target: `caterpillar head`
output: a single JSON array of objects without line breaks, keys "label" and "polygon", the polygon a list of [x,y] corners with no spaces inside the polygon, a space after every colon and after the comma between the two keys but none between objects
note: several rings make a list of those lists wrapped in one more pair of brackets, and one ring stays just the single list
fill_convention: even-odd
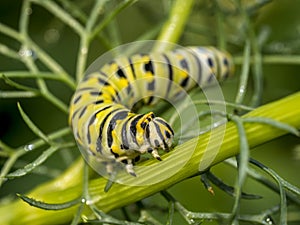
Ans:
[{"label": "caterpillar head", "polygon": [[163,119],[159,117],[155,117],[153,113],[151,113],[151,118],[145,127],[144,138],[148,143],[148,147],[147,152],[152,153],[154,157],[159,159],[159,156],[154,155],[157,153],[156,149],[162,148],[160,149],[166,150],[170,149],[171,146],[173,141],[174,133],[174,132],[170,125]]}]

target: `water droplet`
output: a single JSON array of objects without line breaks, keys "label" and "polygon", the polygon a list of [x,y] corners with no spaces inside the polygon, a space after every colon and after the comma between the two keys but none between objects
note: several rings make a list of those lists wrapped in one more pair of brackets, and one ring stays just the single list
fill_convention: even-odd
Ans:
[{"label": "water droplet", "polygon": [[34,145],[32,144],[27,144],[29,145],[25,145],[24,148],[25,151],[30,151],[34,149]]},{"label": "water droplet", "polygon": [[270,225],[274,225],[275,224],[271,216],[266,216],[264,219],[265,222]]},{"label": "water droplet", "polygon": [[37,58],[35,52],[31,49],[24,47],[23,47],[19,50],[18,54],[22,57],[33,57],[31,58],[35,59]]},{"label": "water droplet", "polygon": [[53,28],[49,28],[51,29],[46,30],[44,34],[44,38],[45,42],[49,43],[47,44],[52,44],[57,42],[60,38],[60,33],[57,29]]}]

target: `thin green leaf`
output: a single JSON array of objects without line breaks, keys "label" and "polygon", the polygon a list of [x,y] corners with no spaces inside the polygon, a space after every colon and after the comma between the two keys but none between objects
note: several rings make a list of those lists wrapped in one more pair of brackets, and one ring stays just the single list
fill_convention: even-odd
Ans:
[{"label": "thin green leaf", "polygon": [[250,117],[248,118],[243,118],[243,122],[246,123],[262,123],[267,124],[271,126],[275,127],[279,129],[284,130],[293,134],[297,136],[299,136],[300,134],[298,130],[295,127],[291,126],[288,124],[280,122],[279,121],[264,117]]},{"label": "thin green leaf", "polygon": [[[2,23],[0,23],[0,33],[1,33],[7,36],[19,41],[20,42],[24,41],[24,37],[18,32],[14,29],[13,29],[10,27]],[[3,46],[7,47],[6,45]]]},{"label": "thin green leaf", "polygon": [[153,51],[162,51],[167,50],[171,46],[167,43],[169,42],[174,43],[178,42],[178,41],[182,34],[191,12],[195,1],[193,0],[187,0],[183,1],[181,0],[177,0],[172,2],[172,7],[169,11],[169,15],[167,20],[165,22],[157,39],[159,42],[153,47]]},{"label": "thin green leaf", "polygon": [[90,206],[90,207],[94,214],[97,218],[99,220],[90,220],[87,222],[93,222],[103,224],[121,225],[143,225],[144,223],[135,222],[131,222],[127,221],[119,220],[107,214],[100,210],[96,207],[93,205]]},{"label": "thin green leaf", "polygon": [[263,87],[263,78],[262,59],[261,47],[258,41],[255,33],[255,29],[253,24],[252,23],[249,27],[249,32],[251,43],[251,44],[253,51],[253,56],[254,64],[252,64],[253,74],[253,81],[254,85],[253,86],[254,88],[252,97],[251,102],[251,106],[255,107],[259,105],[260,105],[262,99]]},{"label": "thin green leaf", "polygon": [[97,24],[99,25],[95,27],[92,32],[91,35],[90,39],[92,39],[107,26],[109,22],[113,19],[123,10],[138,1],[136,0],[127,0],[122,2],[112,11],[103,19],[101,23]]},{"label": "thin green leaf", "polygon": [[235,107],[233,108],[249,111],[255,110],[253,109],[255,108],[251,107],[237,103],[227,102],[228,101],[212,100],[208,100],[210,101],[204,100],[195,100],[197,101],[193,101],[193,102],[195,105],[200,104],[219,105],[223,105],[225,104],[226,106]]},{"label": "thin green leaf", "polygon": [[238,156],[238,164],[239,162],[238,171],[238,178],[235,187],[235,192],[236,196],[235,201],[232,212],[234,217],[233,223],[234,221],[234,224],[236,220],[239,212],[240,204],[240,200],[242,191],[242,187],[245,181],[247,173],[249,156],[249,147],[247,138],[246,133],[244,127],[242,118],[241,118],[237,116],[232,116],[231,119],[235,124],[237,128],[239,137],[239,142],[240,152]]},{"label": "thin green leaf", "polygon": [[25,91],[1,91],[0,94],[0,98],[31,98],[39,96],[40,95],[35,92]]},{"label": "thin green leaf", "polygon": [[38,94],[39,92],[38,90],[30,87],[19,84],[16,82],[10,79],[3,74],[2,73],[1,77],[7,84],[18,89],[31,92]]},{"label": "thin green leaf", "polygon": [[7,153],[8,155],[13,153],[14,151],[14,149],[9,146],[2,141],[0,139],[0,151]]},{"label": "thin green leaf", "polygon": [[52,141],[37,127],[31,120],[23,110],[21,107],[20,103],[17,103],[18,108],[21,115],[24,121],[32,131],[32,132],[43,140],[50,145],[52,144]]},{"label": "thin green leaf", "polygon": [[[276,191],[274,192],[279,193],[278,185],[277,185],[272,181],[271,180],[266,178],[255,170],[249,167],[248,168],[248,172],[247,170],[248,175],[258,182],[259,182],[271,190]],[[289,201],[295,204],[300,205],[300,198],[296,195],[300,196],[300,189],[288,183],[287,181],[283,180],[282,182],[286,189],[292,192],[286,192],[286,195]],[[237,161],[232,158],[228,158],[230,159],[225,160],[225,163],[235,168],[237,168],[236,162]]]},{"label": "thin green leaf", "polygon": [[281,181],[285,188],[294,193],[298,195],[299,197],[300,195],[300,188],[297,187],[293,185],[286,181],[287,180],[282,179],[282,181]]},{"label": "thin green leaf", "polygon": [[282,181],[283,180],[276,172],[264,165],[257,161],[253,159],[251,159],[250,162],[257,166],[269,174],[278,184],[279,189],[280,193],[280,223],[278,224],[285,225],[287,224],[287,203],[286,196],[284,188],[284,184],[283,186]]},{"label": "thin green leaf", "polygon": [[248,82],[250,63],[250,52],[251,54],[250,47],[250,42],[247,40],[246,39],[243,56],[242,71],[240,77],[239,88],[236,97],[235,101],[237,104],[241,104],[243,102],[246,92]]},{"label": "thin green leaf", "polygon": [[85,204],[81,203],[80,206],[79,206],[77,211],[74,217],[73,218],[72,223],[71,221],[71,225],[75,225],[79,224],[81,220],[81,216],[83,211],[85,207]]},{"label": "thin green leaf", "polygon": [[34,199],[21,194],[17,194],[18,197],[22,199],[22,200],[30,205],[41,209],[50,210],[60,210],[69,208],[78,204],[82,202],[82,200],[81,198],[77,198],[73,200],[63,203],[54,204],[42,202],[43,201],[38,201]]},{"label": "thin green leaf", "polygon": [[140,219],[139,217],[138,222],[142,223],[143,224],[159,225],[163,225],[153,217],[147,210],[143,209],[140,212]]},{"label": "thin green leaf", "polygon": [[175,205],[174,207],[174,202],[170,201],[169,204],[169,209],[167,221],[166,225],[172,225],[173,223],[174,212],[175,210],[174,211]]},{"label": "thin green leaf", "polygon": [[81,24],[70,15],[69,12],[68,12],[59,6],[59,5],[52,1],[43,1],[33,0],[31,1],[42,6],[50,12],[53,13],[54,16],[58,18],[71,28],[77,33],[79,34],[83,34],[84,32],[84,30]]},{"label": "thin green leaf", "polygon": [[89,16],[87,20],[86,26],[86,30],[89,32],[90,32],[96,23],[98,17],[101,12],[103,12],[103,8],[106,3],[109,0],[99,0],[94,2],[96,3],[93,6]]},{"label": "thin green leaf", "polygon": [[[32,173],[40,175],[46,177],[55,178],[61,174],[63,172],[59,169],[55,168],[50,168],[49,166],[45,165],[39,165],[39,166],[38,170],[33,170]],[[14,166],[17,170],[17,168],[25,167],[24,166],[28,165],[29,162],[26,162],[19,159],[19,160],[14,163]]]},{"label": "thin green leaf", "polygon": [[4,177],[11,179],[11,178],[15,178],[23,176],[27,174],[37,167],[43,163],[54,153],[61,147],[57,146],[51,146],[40,155],[37,159],[32,162],[28,164],[23,168],[15,170],[15,171],[8,174]]},{"label": "thin green leaf", "polygon": [[[4,55],[4,56],[18,60],[20,60],[20,58],[19,54],[15,51],[7,47],[7,46],[0,43],[0,54]],[[1,25],[0,27],[1,29]]]},{"label": "thin green leaf", "polygon": [[75,18],[79,20],[79,21],[83,23],[87,21],[86,16],[82,10],[80,6],[82,5],[78,4],[77,6],[76,2],[69,1],[63,0],[59,0],[60,3],[63,7],[66,10]]},{"label": "thin green leaf", "polygon": [[[76,18],[78,18],[79,21],[84,24],[88,21],[86,13],[84,12],[80,6],[68,1],[62,0],[58,1],[63,5],[65,9],[67,9],[72,16]],[[98,33],[97,38],[97,42],[98,40],[100,44],[108,50],[112,49],[113,47],[108,38],[103,35],[103,33]],[[106,1],[102,1],[103,3]],[[98,13],[100,14],[99,11]]]},{"label": "thin green leaf", "polygon": [[29,78],[39,78],[53,80],[63,81],[62,74],[55,73],[49,72],[43,72],[35,73],[28,71],[3,71],[1,72],[0,73],[3,74],[8,78],[28,79]]}]

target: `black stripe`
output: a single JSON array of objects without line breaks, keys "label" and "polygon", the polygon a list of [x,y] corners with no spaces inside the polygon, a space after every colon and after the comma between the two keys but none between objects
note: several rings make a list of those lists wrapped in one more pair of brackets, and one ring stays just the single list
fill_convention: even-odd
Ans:
[{"label": "black stripe", "polygon": [[126,86],[126,91],[129,96],[130,92],[131,94],[132,88],[130,83],[129,82],[127,88]]},{"label": "black stripe", "polygon": [[102,95],[102,92],[100,91],[91,91],[88,93],[92,96],[97,96]]},{"label": "black stripe", "polygon": [[84,114],[88,106],[86,104],[81,111],[78,118],[80,119]]},{"label": "black stripe", "polygon": [[101,100],[98,100],[92,103],[98,105],[96,104],[101,104],[105,101]]},{"label": "black stripe", "polygon": [[[99,83],[105,85],[106,86],[111,85],[107,82],[108,81],[103,79],[99,77],[98,77],[97,79]],[[99,72],[101,73],[106,76],[107,75],[102,72]]]},{"label": "black stripe", "polygon": [[[88,140],[88,144],[91,144],[91,139],[89,126],[90,128],[91,124],[92,126],[94,122],[98,113],[107,109],[111,108],[111,104],[110,106],[107,106],[99,110],[93,114],[89,121],[88,126],[87,136]],[[98,147],[98,145],[96,148],[98,152]],[[101,151],[101,147],[99,150],[100,151]]]},{"label": "black stripe", "polygon": [[150,143],[149,136],[150,138],[150,133],[149,126],[150,125],[146,126],[145,132],[145,136],[149,143]]},{"label": "black stripe", "polygon": [[127,125],[129,121],[133,116],[128,116],[126,119],[126,120],[122,127],[121,131],[121,135],[123,147],[125,149],[129,149],[129,145],[127,136],[128,128],[127,130]]},{"label": "black stripe", "polygon": [[106,122],[106,121],[110,115],[111,115],[113,111],[111,112],[110,112],[105,116],[100,125],[99,130],[99,135],[97,141],[97,151],[100,151],[101,152],[103,145],[102,147],[102,142],[103,130],[104,126]]},{"label": "black stripe", "polygon": [[89,121],[88,126],[87,137],[89,146],[91,143],[91,138],[90,131],[89,127],[93,124],[96,118],[96,114],[93,114]]},{"label": "black stripe", "polygon": [[136,132],[137,134],[136,127],[138,122],[144,115],[142,114],[138,114],[140,115],[136,115],[136,117],[131,121],[130,126],[130,133],[133,139],[134,143],[138,144],[136,138]]},{"label": "black stripe", "polygon": [[184,88],[185,87],[186,87],[190,78],[189,74],[187,77],[183,79],[180,83],[180,86]]},{"label": "black stripe", "polygon": [[119,66],[117,71],[118,72],[116,72],[119,77],[122,78],[126,78],[126,77],[123,71]]},{"label": "black stripe", "polygon": [[210,57],[208,57],[207,60],[207,62],[210,68],[214,68],[215,66],[212,58]]},{"label": "black stripe", "polygon": [[118,109],[123,111],[118,112],[115,114],[114,115],[110,120],[109,125],[107,131],[107,139],[108,147],[110,148],[112,145],[113,139],[112,132],[115,128],[117,120],[122,120],[126,118],[128,114],[128,110]]},{"label": "black stripe", "polygon": [[75,104],[81,99],[82,95],[80,95],[73,100],[73,104]]},{"label": "black stripe", "polygon": [[156,117],[156,121],[164,125],[165,126],[171,131],[172,135],[174,135],[174,132],[170,125],[163,120],[158,117]]},{"label": "black stripe", "polygon": [[167,55],[163,54],[162,55],[164,58],[167,64],[168,68],[168,75],[169,81],[166,92],[166,97],[168,94],[169,93],[170,93],[171,88],[173,80],[173,68],[169,59]]},{"label": "black stripe", "polygon": [[136,78],[135,70],[132,62],[132,58],[130,56],[128,59],[131,70],[134,78]]},{"label": "black stripe", "polygon": [[78,114],[81,108],[80,109],[75,111],[72,115],[71,122],[72,124],[72,122],[77,114]]},{"label": "black stripe", "polygon": [[187,70],[188,72],[189,70],[189,66],[187,61],[186,58],[182,58],[184,59],[180,60],[180,64],[182,68]]},{"label": "black stripe", "polygon": [[145,104],[150,105],[154,99],[154,96],[150,96],[148,99],[147,103]]},{"label": "black stripe", "polygon": [[157,133],[160,139],[164,144],[165,145],[166,145],[164,141],[164,138],[162,133],[161,132],[160,128],[158,124],[154,122],[154,123],[156,130]]},{"label": "black stripe", "polygon": [[[214,75],[216,79],[216,80],[220,80],[221,78],[221,65],[222,67],[220,60],[220,58],[217,53],[215,49],[208,49],[208,50],[211,54],[213,56],[209,57],[208,56],[207,62],[211,70],[212,74],[214,74]],[[212,80],[212,78],[210,78],[209,81],[210,83]],[[217,72],[213,73],[213,71],[214,70]]]},{"label": "black stripe", "polygon": [[148,82],[147,89],[147,90],[152,91],[155,89],[155,79],[153,76],[153,81],[149,83]]},{"label": "black stripe", "polygon": [[[102,152],[102,134],[103,128],[107,119],[110,114],[110,112],[102,121],[99,128],[99,135],[96,141],[96,149],[98,152]],[[96,115],[100,112],[110,108],[112,107],[111,105],[106,107],[102,109],[101,109],[94,114]]]},{"label": "black stripe", "polygon": [[150,58],[148,62],[149,63],[144,64],[144,68],[146,72],[152,72],[150,73],[154,74],[154,70],[152,61],[150,57],[150,56],[148,57]]}]

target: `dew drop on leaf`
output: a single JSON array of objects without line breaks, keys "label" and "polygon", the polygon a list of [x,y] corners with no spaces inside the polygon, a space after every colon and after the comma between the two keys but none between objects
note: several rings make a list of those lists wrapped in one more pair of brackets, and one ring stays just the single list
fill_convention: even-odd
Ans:
[{"label": "dew drop on leaf", "polygon": [[264,222],[266,222],[266,224],[271,225],[275,225],[275,223],[272,218],[271,216],[267,216],[264,218]]},{"label": "dew drop on leaf", "polygon": [[29,145],[25,145],[24,148],[25,151],[30,151],[34,149],[34,145],[32,144],[27,144]]},{"label": "dew drop on leaf", "polygon": [[21,57],[31,57],[35,60],[37,57],[36,53],[31,49],[25,47],[21,47],[21,48],[18,53]]}]

